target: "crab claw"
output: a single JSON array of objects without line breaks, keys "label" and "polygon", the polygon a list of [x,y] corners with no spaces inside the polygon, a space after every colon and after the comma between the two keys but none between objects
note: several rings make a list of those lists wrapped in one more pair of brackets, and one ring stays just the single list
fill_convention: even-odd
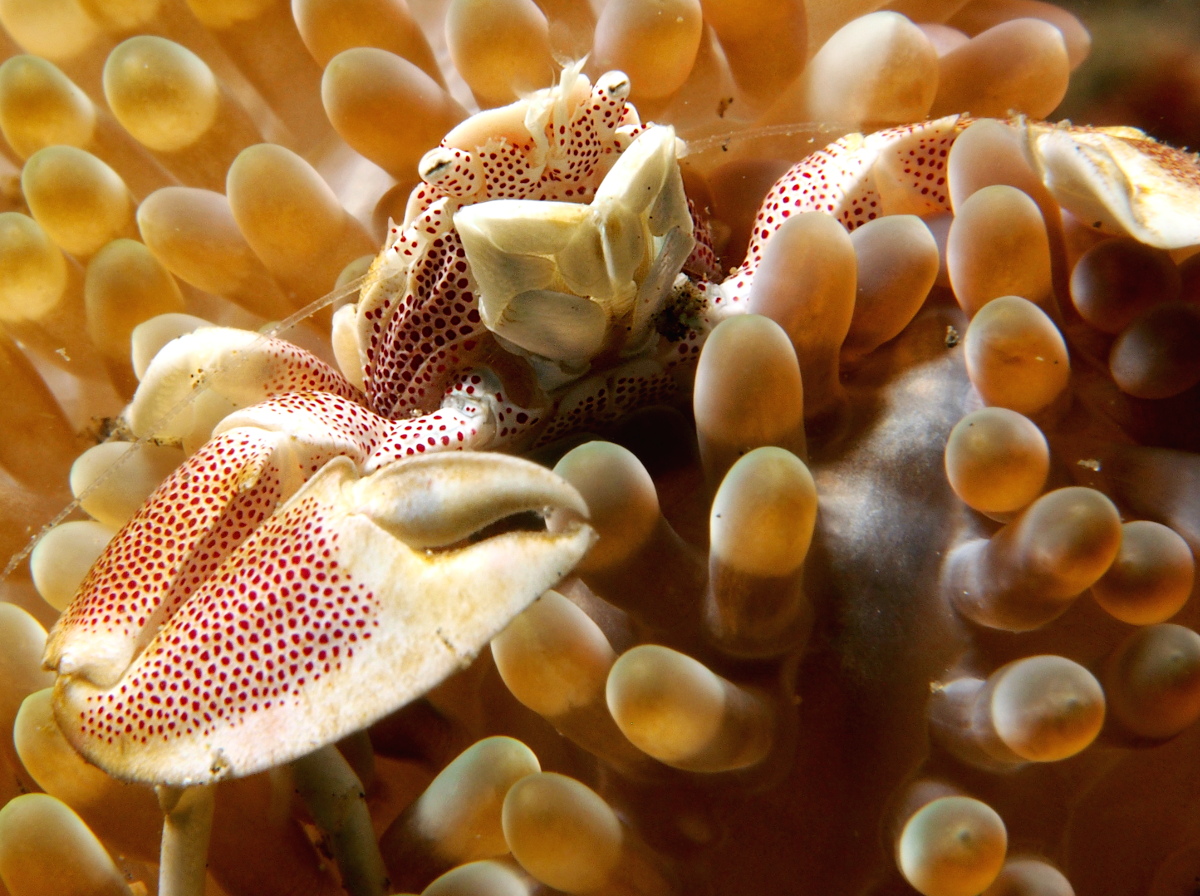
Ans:
[{"label": "crab claw", "polygon": [[[568,573],[594,541],[583,500],[570,485],[545,468],[510,456],[479,453],[447,453],[397,461],[364,476],[349,458],[333,458],[227,558],[178,608],[113,686],[100,685],[79,674],[60,674],[53,693],[57,720],[70,741],[90,761],[119,778],[184,786],[254,773],[308,753],[365,726],[425,692],[466,663],[525,606]],[[555,531],[506,531],[469,541],[500,519],[530,512],[556,515]],[[571,522],[557,526],[561,514]]]},{"label": "crab claw", "polygon": [[365,444],[374,433],[370,412],[347,400],[324,392],[282,397],[230,416],[227,427],[190,457],[164,481],[108,545],[81,584],[78,594],[50,632],[45,661],[47,665],[106,687],[117,682],[157,629],[251,532],[302,486],[308,477],[334,456],[347,455],[362,463],[368,459]]},{"label": "crab claw", "polygon": [[1108,233],[1126,233],[1143,243],[1166,250],[1191,246],[1200,242],[1200,229],[1195,211],[1200,195],[1195,155],[1160,144],[1133,128],[1068,127],[1028,121],[1025,125],[1027,146],[1032,162],[1056,200],[1079,219]]}]

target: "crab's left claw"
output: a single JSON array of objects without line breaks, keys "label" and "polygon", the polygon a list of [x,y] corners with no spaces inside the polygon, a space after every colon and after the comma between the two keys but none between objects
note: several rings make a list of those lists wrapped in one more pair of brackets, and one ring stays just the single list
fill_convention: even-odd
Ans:
[{"label": "crab's left claw", "polygon": [[1026,144],[1032,162],[1058,203],[1088,225],[1109,233],[1127,234],[1145,244],[1164,249],[1177,249],[1200,244],[1200,221],[1194,212],[1200,201],[1200,184],[1195,155],[1158,143],[1136,129],[1071,127],[1035,122],[1025,122]]},{"label": "crab's left claw", "polygon": [[[292,759],[364,727],[424,692],[467,663],[525,606],[568,573],[595,540],[582,499],[570,485],[543,467],[506,455],[456,452],[397,461],[365,476],[349,458],[334,458],[235,551],[164,624],[116,685],[105,688],[77,675],[60,675],[55,688],[55,715],[69,739],[91,762],[124,779],[184,785],[249,774]],[[555,531],[487,529],[502,519],[555,512]]]}]

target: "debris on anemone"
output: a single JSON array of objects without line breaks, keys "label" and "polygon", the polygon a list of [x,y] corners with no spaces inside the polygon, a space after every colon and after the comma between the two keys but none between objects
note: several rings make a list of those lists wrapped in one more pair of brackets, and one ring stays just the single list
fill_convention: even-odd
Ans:
[{"label": "debris on anemone", "polygon": [[[0,369],[14,433],[0,452],[0,549],[17,558],[0,584],[5,748],[0,755],[0,881],[10,894],[154,891],[211,893],[730,893],[806,889],[852,894],[1179,894],[1200,875],[1194,760],[1200,735],[1200,641],[1193,558],[1200,543],[1200,266],[1196,160],[1133,131],[1046,124],[1090,46],[1082,24],[1049,3],[940,0],[857,6],[834,2],[465,0],[189,0],[185,3],[1,0],[0,131],[11,184],[0,219]],[[23,545],[74,496],[78,501],[23,561]],[[189,841],[188,824],[211,830],[207,852]]]}]

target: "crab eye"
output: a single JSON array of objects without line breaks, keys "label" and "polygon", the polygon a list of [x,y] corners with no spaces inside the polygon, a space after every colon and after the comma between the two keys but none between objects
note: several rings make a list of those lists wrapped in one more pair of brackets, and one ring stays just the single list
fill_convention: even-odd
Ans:
[{"label": "crab eye", "polygon": [[434,183],[443,175],[450,170],[455,163],[455,158],[449,150],[439,147],[427,153],[422,159],[418,167],[418,173],[422,180],[428,183]]},{"label": "crab eye", "polygon": [[631,88],[629,78],[621,71],[610,71],[601,76],[596,83],[597,91],[614,101],[622,101],[628,98]]},{"label": "crab eye", "polygon": [[478,191],[485,181],[484,174],[480,161],[467,151],[446,147],[438,147],[424,154],[418,166],[418,174],[425,183],[436,188],[444,194],[459,199],[466,200]]}]

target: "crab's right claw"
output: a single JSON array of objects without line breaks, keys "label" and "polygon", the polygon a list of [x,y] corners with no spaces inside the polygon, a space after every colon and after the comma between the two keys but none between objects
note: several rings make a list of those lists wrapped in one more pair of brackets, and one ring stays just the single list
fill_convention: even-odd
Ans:
[{"label": "crab's right claw", "polygon": [[[93,763],[121,778],[184,785],[249,774],[291,760],[364,727],[420,695],[469,662],[522,609],[570,572],[594,541],[583,500],[570,484],[547,469],[507,455],[453,452],[397,461],[365,476],[348,458],[335,458],[235,550],[162,627],[117,683],[106,687],[77,674],[60,674],[55,691],[56,717],[71,743]],[[531,514],[555,516],[554,530],[496,527],[499,521]]]}]

